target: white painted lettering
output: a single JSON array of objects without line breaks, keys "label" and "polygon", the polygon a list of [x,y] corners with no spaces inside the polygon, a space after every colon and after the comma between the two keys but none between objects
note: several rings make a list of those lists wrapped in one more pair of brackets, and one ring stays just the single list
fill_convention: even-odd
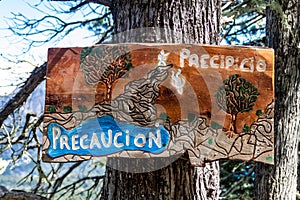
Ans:
[{"label": "white painted lettering", "polygon": [[69,151],[70,149],[70,147],[68,143],[68,136],[66,135],[62,135],[60,138],[60,149],[63,149],[64,147],[65,146]]},{"label": "white painted lettering", "polygon": [[124,146],[124,144],[123,143],[119,143],[118,141],[118,137],[121,136],[122,136],[122,132],[117,132],[114,137],[114,145],[115,147],[120,148]]},{"label": "white painted lettering", "polygon": [[160,148],[162,147],[161,140],[161,135],[160,130],[157,130],[157,134],[156,138],[155,135],[151,132],[149,132],[149,148],[152,148],[153,144],[153,140],[159,149]]},{"label": "white painted lettering", "polygon": [[253,72],[256,70],[259,72],[264,72],[266,69],[266,61],[261,59],[257,61],[256,62],[255,57],[242,58],[238,57],[234,57],[230,55],[227,56],[223,55],[213,55],[212,57],[208,54],[191,54],[190,50],[186,49],[182,49],[180,52],[180,66],[182,69],[185,65],[185,61],[188,60],[188,65],[191,67],[199,68],[199,66],[204,69],[210,68],[217,69],[235,70],[239,70],[243,72]]},{"label": "white painted lettering", "polygon": [[59,138],[61,134],[61,132],[60,128],[59,128],[55,126],[54,126],[52,130],[53,138],[53,149],[56,149],[57,147],[57,141]]},{"label": "white painted lettering", "polygon": [[125,143],[126,141],[126,146],[129,146],[130,144],[130,139],[129,130],[127,130],[125,131],[126,135],[126,140]]},{"label": "white painted lettering", "polygon": [[89,135],[85,134],[84,135],[80,137],[80,147],[83,149],[88,149],[89,147],[87,144],[86,146],[84,140],[89,137],[87,136]]},{"label": "white painted lettering", "polygon": [[245,64],[249,61],[248,60],[246,57],[245,59],[243,59],[240,65],[240,67],[241,71],[246,72],[250,72],[250,69],[249,68],[245,68]]},{"label": "white painted lettering", "polygon": [[223,69],[224,67],[224,57],[226,56],[222,55],[221,54],[220,67],[221,68]]},{"label": "white painted lettering", "polygon": [[205,59],[209,59],[210,58],[209,54],[205,54],[201,55],[201,59],[200,57],[201,61],[200,59],[201,67],[202,68],[208,68],[209,66]]},{"label": "white painted lettering", "polygon": [[260,60],[262,59],[258,60],[256,67],[256,70],[259,72],[264,72],[266,69],[266,64],[265,60]]},{"label": "white painted lettering", "polygon": [[190,51],[187,49],[182,49],[180,52],[180,67],[183,68],[184,66],[184,60],[188,58],[190,55]]},{"label": "white painted lettering", "polygon": [[[253,72],[254,70],[254,66],[253,61],[254,59],[252,58],[248,59],[246,58],[244,59],[243,59],[240,65],[240,70],[244,72]],[[249,63],[249,59],[250,60],[249,68],[246,68],[245,65],[247,63]]]},{"label": "white painted lettering", "polygon": [[[134,143],[136,147],[144,147],[144,146],[146,142],[146,140],[145,135],[141,134],[138,134],[134,139]],[[138,141],[141,140],[141,142]]]},{"label": "white painted lettering", "polygon": [[105,139],[105,135],[103,132],[101,135],[101,140],[104,147],[109,148],[112,144],[112,130],[109,129],[108,132],[108,138],[106,143]]},{"label": "white painted lettering", "polygon": [[219,68],[219,64],[216,64],[215,61],[219,59],[219,56],[215,55],[210,59],[210,66],[213,68]]},{"label": "white painted lettering", "polygon": [[93,133],[92,138],[91,137],[90,149],[93,149],[95,145],[96,146],[98,146],[96,147],[101,148],[101,146],[96,133]]},{"label": "white painted lettering", "polygon": [[189,58],[189,65],[191,68],[194,64],[195,68],[197,68],[199,67],[199,58],[197,54],[192,54]]},{"label": "white painted lettering", "polygon": [[79,144],[78,137],[80,136],[78,134],[74,134],[74,136],[73,134],[71,139],[72,143],[72,150],[76,150],[80,149],[80,147],[76,145]]},{"label": "white painted lettering", "polygon": [[226,56],[225,61],[225,68],[227,69],[232,66],[234,65],[234,58],[231,56]]},{"label": "white painted lettering", "polygon": [[250,59],[250,66],[251,72],[254,72],[254,58],[252,56]]}]

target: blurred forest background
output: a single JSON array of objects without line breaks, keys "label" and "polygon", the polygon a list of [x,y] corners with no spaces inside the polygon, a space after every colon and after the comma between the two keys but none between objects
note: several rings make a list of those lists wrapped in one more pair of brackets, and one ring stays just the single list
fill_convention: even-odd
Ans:
[{"label": "blurred forest background", "polygon": [[[42,163],[41,158],[42,123],[45,89],[45,81],[35,84],[39,86],[31,89],[26,81],[32,74],[43,73],[38,70],[45,66],[47,51],[48,47],[83,46],[88,46],[110,41],[113,29],[110,8],[104,5],[106,1],[69,1],[65,2],[51,1],[15,1],[1,0],[0,7],[6,15],[1,18],[1,41],[3,41],[0,54],[0,111],[5,114],[0,117],[0,184],[10,190],[17,189],[39,194],[56,199],[67,199],[71,196],[75,199],[94,199],[98,196],[101,189],[105,163],[105,159],[100,159],[75,163]],[[266,8],[266,1],[258,0],[238,0],[236,1],[222,1],[222,22],[221,45],[242,45],[265,46]],[[221,199],[253,199],[254,163],[231,161],[221,161]],[[25,87],[29,87],[29,97],[20,107],[16,106],[13,112],[4,111],[5,105],[17,99],[16,95]],[[14,12],[6,9],[14,3],[19,5],[14,6]]]}]

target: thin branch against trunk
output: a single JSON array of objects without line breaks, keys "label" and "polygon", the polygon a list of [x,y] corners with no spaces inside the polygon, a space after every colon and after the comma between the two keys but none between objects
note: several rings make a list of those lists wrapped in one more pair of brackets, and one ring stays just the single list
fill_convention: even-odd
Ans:
[{"label": "thin branch against trunk", "polygon": [[0,127],[2,127],[2,125],[5,119],[19,107],[23,104],[38,85],[45,79],[47,62],[38,67],[34,69],[29,78],[25,81],[23,86],[21,88],[3,107],[0,111]]},{"label": "thin branch against trunk", "polygon": [[88,0],[84,1],[75,6],[71,8],[70,7],[70,11],[73,11],[89,3],[92,3],[101,4],[108,7],[111,7],[111,3],[112,5],[111,1],[107,0]]},{"label": "thin branch against trunk", "polygon": [[102,44],[107,38],[108,40],[108,36],[110,33],[111,35],[113,31],[113,27],[109,27],[111,28],[108,28],[106,32],[105,32],[101,38],[96,44]]}]

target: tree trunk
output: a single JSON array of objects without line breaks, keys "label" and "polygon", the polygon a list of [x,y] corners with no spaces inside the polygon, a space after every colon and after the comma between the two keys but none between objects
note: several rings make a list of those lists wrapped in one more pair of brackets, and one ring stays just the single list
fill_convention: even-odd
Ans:
[{"label": "tree trunk", "polygon": [[108,103],[112,102],[111,101],[112,95],[112,84],[110,83],[106,83],[106,100],[104,100]]},{"label": "tree trunk", "polygon": [[273,1],[267,13],[267,30],[268,46],[274,48],[275,52],[275,131],[275,155],[274,166],[268,166],[261,164],[256,164],[255,179],[255,195],[256,199],[264,200],[267,199],[271,200],[276,199],[285,200],[296,199],[297,173],[298,136],[300,131],[300,123],[299,119],[300,113],[300,0],[285,0],[283,1]]},{"label": "tree trunk", "polygon": [[237,134],[236,123],[236,119],[238,114],[232,114],[232,119],[231,126],[230,130],[231,129],[230,131],[232,131],[236,134]]},{"label": "tree trunk", "polygon": [[[172,0],[168,1],[160,0],[131,0],[121,1],[113,0],[112,10],[114,22],[114,30],[116,34],[113,40],[115,42],[130,42],[183,43],[194,43],[215,44],[219,44],[220,18],[221,14],[220,1],[216,0],[205,0],[201,1],[187,0]],[[190,165],[187,154],[186,154],[169,165],[161,169],[147,173],[129,173],[116,170],[118,163],[122,163],[124,159],[120,158],[116,159],[112,158],[108,159],[107,164],[101,199],[128,199],[132,200],[149,199],[193,199],[197,200],[204,199],[218,199],[219,193],[219,166],[218,162],[206,163],[204,167],[194,167]],[[148,165],[154,164],[150,161],[134,159],[128,162],[128,158],[126,167],[134,167],[136,163],[142,162]]]}]

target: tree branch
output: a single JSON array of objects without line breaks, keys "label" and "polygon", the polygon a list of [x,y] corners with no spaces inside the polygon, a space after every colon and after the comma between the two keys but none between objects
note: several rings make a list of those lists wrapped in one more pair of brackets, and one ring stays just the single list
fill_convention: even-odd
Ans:
[{"label": "tree branch", "polygon": [[84,1],[75,6],[71,8],[70,7],[70,11],[73,11],[89,3],[94,3],[101,4],[108,7],[111,7],[111,3],[112,5],[111,1],[107,0],[88,0]]},{"label": "tree branch", "polygon": [[47,198],[41,196],[30,192],[20,191],[22,190],[16,190],[8,191],[5,187],[1,186],[3,190],[4,187],[4,191],[1,191],[3,193],[0,193],[1,195],[1,199],[4,200],[12,200],[16,199],[29,200],[47,200]]},{"label": "tree branch", "polygon": [[100,4],[105,5],[103,6],[111,7],[112,5],[112,4],[111,0],[97,0],[92,2],[95,2],[93,3],[98,2]]},{"label": "tree branch", "polygon": [[53,186],[53,190],[50,196],[50,200],[52,198],[57,191],[58,189],[62,184],[65,178],[75,169],[82,164],[82,162],[78,162],[76,163],[69,168],[69,170],[56,180]]},{"label": "tree branch", "polygon": [[104,26],[110,26],[109,23],[107,24],[103,21],[111,21],[110,16],[112,12],[108,11],[96,18],[86,19],[68,22],[66,22],[57,16],[53,15],[48,15],[43,17],[39,19],[29,19],[25,16],[21,14],[13,14],[14,16],[13,18],[9,18],[12,22],[8,29],[16,36],[23,37],[23,41],[28,42],[28,48],[25,52],[29,50],[33,46],[39,46],[46,43],[50,41],[59,41],[71,32],[83,26],[88,26],[87,29],[94,32],[95,35],[105,34],[105,31],[101,29],[105,29]]},{"label": "tree branch", "polygon": [[96,44],[101,44],[106,40],[108,35],[110,34],[108,33],[112,33],[113,29],[113,27],[110,27],[101,38]]},{"label": "tree branch", "polygon": [[24,84],[21,88],[3,107],[4,108],[0,110],[0,126],[1,128],[4,121],[11,113],[25,102],[29,96],[40,83],[44,80],[46,73],[46,69],[47,63],[45,63],[40,66],[34,69],[30,76],[25,82]]}]

